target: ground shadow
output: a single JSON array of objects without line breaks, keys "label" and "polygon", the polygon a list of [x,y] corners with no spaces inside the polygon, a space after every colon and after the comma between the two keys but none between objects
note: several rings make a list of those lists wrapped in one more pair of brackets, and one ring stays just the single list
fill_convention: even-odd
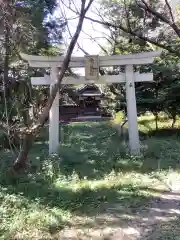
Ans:
[{"label": "ground shadow", "polygon": [[178,137],[179,139],[180,135],[180,128],[160,128],[162,129],[153,130],[149,131],[147,135],[148,137],[152,137],[152,136],[160,138],[169,137]]},{"label": "ground shadow", "polygon": [[165,221],[158,225],[154,226],[153,230],[148,234],[147,239],[148,240],[179,240],[180,238],[180,217],[178,217],[174,220],[168,221],[167,222]]},{"label": "ground shadow", "polygon": [[[2,196],[12,196],[12,204],[9,198],[9,209],[13,208],[14,201],[13,203],[14,196],[20,199],[25,198],[29,201],[21,202],[21,208],[28,208],[28,204],[36,203],[39,202],[41,208],[60,209],[71,213],[76,216],[92,218],[108,213],[108,209],[113,209],[115,203],[119,206],[119,213],[122,218],[110,220],[101,218],[102,224],[100,222],[100,218],[95,222],[100,225],[93,228],[100,228],[101,225],[106,224],[117,226],[119,221],[123,221],[123,215],[128,214],[132,215],[137,211],[138,207],[141,208],[143,203],[146,205],[150,198],[139,193],[139,189],[129,184],[117,185],[113,187],[103,186],[93,189],[87,186],[81,186],[80,190],[73,191],[73,188],[68,188],[67,183],[66,186],[55,187],[46,170],[41,169],[39,172],[32,174],[15,176],[10,178],[5,175],[1,175],[0,179],[1,191],[1,195],[0,202],[4,200]],[[67,222],[58,216],[54,210],[52,214],[57,220],[58,224],[55,226],[50,224],[46,226],[46,231],[53,235],[58,233],[64,226],[74,227],[74,222]],[[0,235],[5,235],[5,230],[0,227]],[[90,227],[90,222],[88,222],[84,225],[84,229]],[[10,231],[6,229],[7,237]]]},{"label": "ground shadow", "polygon": [[[62,127],[63,131],[63,137],[59,147],[59,159],[51,165],[58,174],[66,175],[66,177],[70,176],[74,173],[76,173],[80,179],[100,179],[112,172],[122,172],[126,173],[134,171],[141,173],[148,173],[161,170],[166,170],[170,168],[175,169],[180,169],[180,163],[179,153],[180,145],[179,141],[180,133],[180,129],[160,129],[157,131],[150,131],[146,134],[140,131],[141,142],[146,146],[148,146],[148,150],[143,151],[143,156],[139,157],[134,157],[129,155],[126,146],[129,143],[121,137],[116,129],[109,123],[106,122],[102,123],[84,123],[65,125]],[[47,129],[46,128],[38,138],[29,156],[29,157],[35,172],[39,168],[42,163],[47,159],[48,153]]]},{"label": "ground shadow", "polygon": [[[166,206],[161,205],[161,209],[155,208],[152,209],[151,202],[155,202],[157,203],[161,201],[161,196],[157,197],[150,194],[145,194],[144,191],[151,193],[160,193],[160,191],[152,188],[141,187],[133,186],[129,184],[118,184],[113,187],[104,186],[93,189],[87,187],[83,187],[78,190],[74,191],[70,188],[64,187],[59,187],[57,188],[51,184],[46,175],[40,174],[42,175],[37,175],[21,176],[21,178],[7,180],[2,184],[3,188],[1,191],[5,191],[7,194],[19,196],[20,195],[27,198],[31,202],[36,202],[37,199],[40,199],[40,204],[46,208],[47,206],[53,209],[61,209],[64,211],[69,211],[74,215],[87,218],[86,222],[63,222],[59,216],[55,216],[59,219],[59,225],[54,226],[50,224],[47,227],[46,231],[47,231],[58,239],[57,237],[64,226],[71,228],[77,228],[90,233],[89,228],[93,231],[97,231],[104,228],[110,228],[115,231],[120,228],[125,230],[129,226],[136,226],[140,223],[148,231],[150,219],[147,214],[150,210],[153,211],[153,217],[158,219],[163,215],[165,220],[159,220],[159,223],[166,221],[166,225],[153,226],[157,234],[155,236],[154,232],[147,233],[155,237],[148,239],[166,239],[164,234],[162,238],[155,238],[163,232],[166,233],[167,229],[167,224],[177,224],[172,218],[178,217],[177,213],[167,205],[172,206],[172,199],[166,199]],[[179,205],[179,201],[175,200],[173,202],[175,210]],[[178,236],[179,230],[177,226],[173,236]],[[170,192],[165,192],[164,194],[170,195]],[[52,211],[52,215],[56,215],[56,213]]]},{"label": "ground shadow", "polygon": [[[90,217],[94,221],[87,221],[83,224],[64,222],[59,218],[59,226],[55,228],[51,225],[47,226],[48,231],[53,234],[58,234],[60,228],[64,225],[70,225],[87,229],[91,228],[96,229],[102,226],[119,227],[119,224],[122,228],[131,223],[131,218],[139,221],[142,216],[138,213],[143,209],[149,210],[149,201],[159,202],[160,197],[152,197],[153,194],[145,194],[144,191],[151,193],[160,191],[153,189],[133,186],[130,184],[115,184],[115,186],[103,186],[93,189],[87,186],[74,190],[65,186],[56,187],[52,178],[48,173],[47,169],[42,168],[46,165],[50,166],[53,173],[53,177],[57,180],[59,176],[71,177],[74,173],[81,179],[100,179],[113,171],[116,173],[121,172],[133,172],[148,173],[152,171],[159,170],[159,159],[161,169],[178,168],[179,144],[176,137],[173,139],[166,136],[166,140],[156,137],[151,137],[151,141],[152,152],[150,151],[142,157],[135,158],[127,154],[123,145],[123,139],[121,139],[116,130],[106,123],[101,124],[95,123],[88,123],[86,124],[75,124],[64,126],[64,138],[59,148],[59,156],[47,158],[48,146],[42,142],[44,137],[38,139],[34,146],[30,155],[30,159],[34,168],[29,169],[29,175],[24,175],[9,179],[5,174],[6,165],[11,165],[13,158],[6,159],[6,162],[1,161],[1,171],[0,183],[6,193],[19,196],[20,192],[26,198],[33,202],[39,199],[42,206],[46,207],[62,209],[64,211],[68,211],[78,216]],[[175,217],[178,214],[170,212],[170,209],[164,209],[164,214]],[[107,213],[114,217],[107,219]],[[158,211],[153,214],[158,217]]]},{"label": "ground shadow", "polygon": [[83,125],[79,124],[64,127],[64,139],[63,143],[59,146],[59,154],[61,158],[60,167],[62,174],[66,175],[70,175],[74,172],[78,174],[79,178],[98,179],[102,178],[105,175],[113,171],[117,172],[121,169],[122,171],[126,172],[134,170],[138,170],[141,164],[138,159],[130,159],[123,144],[124,142],[123,138],[121,138],[116,130],[112,128],[109,124],[87,124]]},{"label": "ground shadow", "polygon": [[144,156],[140,157],[133,157],[127,154],[127,143],[109,123],[87,123],[85,124],[76,124],[68,125],[63,127],[64,131],[63,141],[61,143],[59,149],[59,155],[61,159],[59,163],[59,168],[62,174],[70,177],[74,171],[80,178],[95,179],[99,179],[111,172],[129,172],[134,171],[144,173],[148,173],[152,171],[161,170],[158,168],[165,169],[170,169],[168,168],[178,169],[180,165],[179,160],[179,151],[180,145],[178,141],[178,134],[180,134],[177,129],[171,130],[164,129],[154,132],[152,131],[147,134],[143,133],[139,133],[143,144],[148,145],[148,151],[144,153]]}]

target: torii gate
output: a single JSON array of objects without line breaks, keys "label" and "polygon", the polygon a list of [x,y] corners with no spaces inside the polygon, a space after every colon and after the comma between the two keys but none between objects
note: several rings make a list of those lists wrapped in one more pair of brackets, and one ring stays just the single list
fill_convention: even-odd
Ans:
[{"label": "torii gate", "polygon": [[[133,65],[139,65],[153,63],[154,59],[161,54],[161,51],[154,51],[152,52],[147,52],[135,54],[120,55],[108,56],[98,56],[94,55],[82,57],[72,57],[70,62],[69,67],[74,68],[85,68],[85,76],[69,77],[64,77],[61,84],[84,84],[91,83],[102,84],[121,83],[126,82],[126,90],[127,112],[128,120],[129,142],[131,153],[135,154],[139,153],[140,148],[137,117],[137,112],[135,90],[135,82],[144,82],[153,81],[153,73],[144,73],[134,72]],[[32,85],[50,85],[50,89],[58,80],[58,69],[61,65],[64,59],[63,56],[54,57],[44,56],[35,56],[31,55],[21,54],[21,57],[28,62],[31,67],[40,68],[50,68],[50,76],[46,75],[43,77],[32,77],[31,80]],[[59,145],[59,92],[54,101],[49,114],[49,153],[56,153]],[[119,66],[121,65],[125,66],[125,73],[121,73],[118,75],[111,75],[99,76],[99,67]]]}]

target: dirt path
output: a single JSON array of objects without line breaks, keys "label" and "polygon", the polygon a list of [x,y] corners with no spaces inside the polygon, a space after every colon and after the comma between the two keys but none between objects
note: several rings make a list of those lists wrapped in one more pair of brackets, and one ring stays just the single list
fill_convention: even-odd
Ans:
[{"label": "dirt path", "polygon": [[[123,214],[122,216],[122,206],[118,205],[108,206],[104,213],[92,218],[83,219],[80,218],[78,224],[78,218],[72,229],[68,228],[62,231],[60,236],[57,239],[67,240],[65,239],[74,240],[180,240],[180,184],[177,189],[170,191],[159,192],[158,197],[152,197],[152,199],[148,205],[148,207],[145,207],[138,211],[131,212],[130,214],[127,209],[127,215]],[[175,180],[175,185],[180,182],[180,178]],[[119,134],[121,134],[119,127],[118,129]],[[118,126],[113,126],[116,128]]]},{"label": "dirt path", "polygon": [[67,239],[74,240],[136,240],[163,240],[167,239],[178,240],[180,239],[180,219],[178,222],[177,218],[180,217],[180,191],[174,191],[172,192],[162,192],[160,197],[154,199],[150,202],[149,207],[144,209],[139,212],[133,213],[132,216],[127,215],[127,219],[122,220],[122,215],[118,214],[118,205],[113,207],[106,210],[107,212],[103,215],[98,216],[93,219],[86,219],[84,223],[81,223],[82,219],[79,219],[80,225],[77,220],[75,228],[67,229],[61,233],[57,239],[61,239],[63,240]]},{"label": "dirt path", "polygon": [[[147,224],[144,224],[148,227],[146,228],[142,228],[141,235],[141,239],[164,239],[168,236],[164,236],[162,235],[166,234],[166,230],[171,232],[171,238],[174,239],[180,239],[180,231],[177,231],[179,223],[177,219],[180,215],[180,192],[178,191],[173,191],[171,192],[166,192],[161,194],[161,196],[158,201],[154,201],[151,203],[151,207],[147,216]],[[173,229],[175,229],[174,233]]]},{"label": "dirt path", "polygon": [[[150,203],[149,207],[135,214],[133,220],[129,221],[128,226],[122,228],[122,230],[118,230],[104,239],[111,240],[124,240],[128,239],[137,240],[143,239],[142,240],[169,239],[176,240],[180,239],[180,219],[178,222],[177,218],[180,217],[180,191],[175,191],[171,192],[163,192],[160,197]],[[122,234],[123,231],[124,237]]]}]

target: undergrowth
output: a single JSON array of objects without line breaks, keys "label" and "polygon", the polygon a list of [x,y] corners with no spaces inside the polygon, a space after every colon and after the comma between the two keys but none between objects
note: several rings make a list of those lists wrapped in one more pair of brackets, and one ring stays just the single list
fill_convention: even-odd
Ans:
[{"label": "undergrowth", "polygon": [[[59,148],[59,154],[48,157],[47,150],[47,146],[44,142],[48,139],[46,135],[40,136],[34,146],[30,154],[31,168],[24,174],[11,177],[7,176],[7,168],[12,164],[13,158],[10,152],[6,151],[1,152],[1,159],[0,166],[1,170],[0,181],[1,186],[0,197],[0,239],[61,239],[61,232],[65,227],[82,228],[92,228],[92,219],[106,213],[118,205],[118,212],[120,220],[125,221],[133,217],[133,214],[148,206],[150,200],[158,198],[161,190],[166,190],[173,187],[179,177],[180,155],[179,129],[171,130],[167,129],[167,123],[161,120],[159,132],[154,130],[154,125],[151,118],[151,123],[142,118],[139,118],[142,144],[149,147],[144,149],[140,157],[135,157],[128,154],[125,150],[117,131],[111,125],[111,123],[98,123],[74,124],[63,127],[64,131],[64,138]],[[117,224],[109,220],[108,225]],[[108,219],[104,220],[103,224],[107,225]]]}]

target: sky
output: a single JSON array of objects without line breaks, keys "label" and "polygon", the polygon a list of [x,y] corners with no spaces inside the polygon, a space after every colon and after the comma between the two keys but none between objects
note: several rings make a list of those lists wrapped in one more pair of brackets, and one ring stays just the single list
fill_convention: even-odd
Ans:
[{"label": "sky", "polygon": [[[99,54],[101,50],[97,43],[96,42],[101,44],[102,45],[106,44],[106,40],[104,38],[104,34],[108,34],[108,31],[101,26],[100,24],[96,24],[92,23],[88,20],[85,19],[83,24],[83,28],[79,38],[78,41],[79,46],[85,50],[88,54],[94,55]],[[74,19],[74,17],[78,17],[72,11],[66,8],[66,7],[59,3],[57,8],[55,12],[56,17],[57,16],[63,12],[64,14],[68,20],[68,24],[70,35],[69,33],[65,33],[64,35],[66,47],[68,44],[69,43],[71,38],[70,36],[71,34],[72,36],[76,29],[78,19]],[[99,7],[98,0],[95,0],[92,6],[88,12],[87,15],[93,18],[98,19],[98,17],[96,13],[95,13]],[[77,45],[72,55],[79,56],[84,56],[85,54],[82,50],[81,51]],[[75,4],[76,2],[76,7],[79,7],[80,5],[81,0],[74,0]],[[68,1],[64,0],[64,3]],[[97,41],[93,41],[92,39],[94,39]],[[73,9],[75,8],[72,5]]]},{"label": "sky", "polygon": [[[80,47],[84,49],[87,53],[92,55],[95,54],[100,54],[101,49],[100,48],[97,43],[97,42],[101,44],[102,46],[107,44],[106,40],[104,38],[104,34],[109,34],[108,30],[103,27],[102,25],[93,23],[88,20],[85,19],[84,22],[82,31],[78,40],[78,43]],[[75,11],[75,8],[80,8],[80,6],[81,0],[58,0],[59,2],[58,6],[55,12],[55,16],[57,16],[57,17],[63,13],[64,15],[68,20],[69,33],[64,33],[65,44],[68,48],[68,43],[69,43],[71,39],[70,35],[72,36],[75,30],[76,30],[77,22],[76,14],[75,14],[61,3],[61,1],[64,1],[65,5],[69,3],[66,2],[75,2],[75,6],[74,7],[72,3],[71,5],[71,9],[72,7]],[[98,20],[97,10],[100,8],[99,0],[94,0],[92,6],[86,15]],[[171,6],[175,11],[177,6],[180,6],[180,0],[169,0]],[[84,56],[85,54],[82,50],[81,51],[77,45],[73,53],[74,56]],[[88,37],[85,33],[89,33]],[[91,40],[93,39],[97,40],[95,41]],[[166,0],[162,0],[163,2]]]}]

